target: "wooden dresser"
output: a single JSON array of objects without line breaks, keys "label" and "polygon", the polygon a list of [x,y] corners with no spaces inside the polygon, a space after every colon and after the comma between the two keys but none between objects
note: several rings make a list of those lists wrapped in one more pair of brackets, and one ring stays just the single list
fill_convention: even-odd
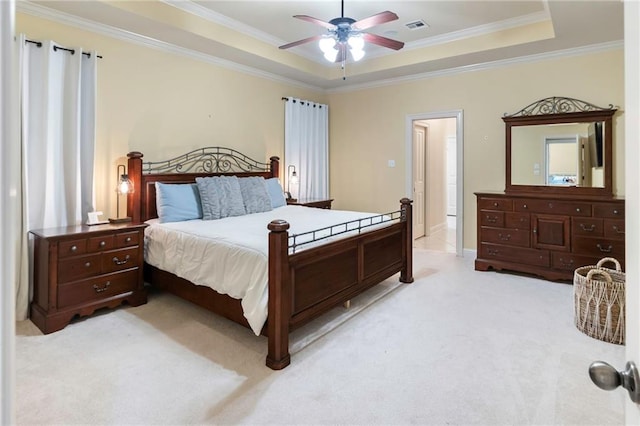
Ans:
[{"label": "wooden dresser", "polygon": [[144,230],[145,224],[125,224],[119,225],[75,226],[31,231],[34,237],[34,293],[30,311],[31,320],[45,334],[57,331],[65,327],[73,317],[91,315],[95,310],[105,307],[113,308],[126,301],[134,307],[147,302],[142,273]]},{"label": "wooden dresser", "polygon": [[613,257],[619,260],[624,268],[625,248],[625,213],[624,200],[613,198],[598,200],[576,197],[517,195],[507,195],[503,193],[477,193],[477,258],[475,262],[475,270],[509,270],[533,274],[552,280],[572,280],[576,267],[596,264],[602,257]]}]

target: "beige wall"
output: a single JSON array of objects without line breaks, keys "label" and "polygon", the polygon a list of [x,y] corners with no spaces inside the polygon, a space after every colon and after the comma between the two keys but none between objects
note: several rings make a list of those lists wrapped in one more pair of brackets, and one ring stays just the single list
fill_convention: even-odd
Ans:
[{"label": "beige wall", "polygon": [[[235,148],[261,160],[275,154],[283,157],[283,131],[284,111],[281,96],[294,96],[330,104],[330,171],[331,193],[337,208],[382,211],[397,209],[399,198],[406,195],[406,159],[407,139],[405,123],[406,115],[463,109],[464,113],[464,248],[475,248],[475,191],[504,190],[504,124],[500,118],[505,112],[512,113],[534,101],[549,96],[575,97],[600,105],[623,105],[623,50],[619,50],[432,78],[370,89],[327,94],[245,74],[186,57],[126,42],[23,14],[18,14],[16,29],[33,39],[52,39],[64,45],[95,49],[104,57],[100,62],[96,178],[97,209],[114,213],[116,166],[130,150],[140,150],[151,161],[204,145],[221,145]],[[624,195],[623,114],[617,113],[614,132],[614,192]],[[396,168],[386,167],[389,159],[395,159]]]},{"label": "beige wall", "polygon": [[318,92],[246,74],[186,57],[96,34],[24,14],[17,14],[16,31],[34,40],[51,39],[63,45],[97,51],[102,57],[98,70],[98,94],[96,172],[96,209],[104,211],[107,217],[115,213],[116,165],[126,163],[126,152],[141,151],[147,160],[163,160],[203,146],[224,146],[234,148],[260,161],[266,161],[271,155],[284,156],[284,111],[283,96],[293,96],[325,103],[328,97]]},{"label": "beige wall", "polygon": [[[619,49],[607,52],[528,63],[434,78],[345,93],[334,93],[329,96],[330,112],[330,140],[331,194],[338,208],[384,211],[397,207],[399,198],[406,195],[406,153],[405,120],[408,115],[462,109],[464,116],[464,248],[476,249],[476,200],[473,192],[492,190],[501,192],[505,186],[505,142],[503,113],[512,113],[537,100],[551,96],[575,97],[598,105],[624,105],[623,66],[623,50]],[[618,112],[614,119],[614,193],[624,196],[624,113]],[[387,167],[387,159],[396,159],[396,168]]]}]

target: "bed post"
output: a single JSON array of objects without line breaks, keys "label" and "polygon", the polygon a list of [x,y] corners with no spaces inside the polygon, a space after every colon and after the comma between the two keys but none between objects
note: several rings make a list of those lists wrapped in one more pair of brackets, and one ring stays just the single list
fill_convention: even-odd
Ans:
[{"label": "bed post", "polygon": [[289,343],[289,325],[291,313],[291,288],[288,257],[288,230],[290,226],[285,220],[274,220],[268,224],[269,238],[268,315],[267,319],[268,341],[268,354],[266,360],[266,365],[273,370],[280,370],[290,364]]},{"label": "bed post", "polygon": [[270,169],[272,176],[273,177],[278,178],[279,176],[279,157],[275,156],[271,156],[273,157],[270,157]]},{"label": "bed post", "polygon": [[127,216],[132,218],[133,223],[141,223],[141,205],[142,195],[140,192],[142,189],[141,181],[142,173],[142,160],[143,154],[140,152],[134,152],[127,153],[128,161],[127,173],[133,184],[133,193],[129,193],[127,196]]},{"label": "bed post", "polygon": [[413,243],[412,230],[412,200],[405,198],[400,199],[402,215],[402,221],[405,222],[402,233],[403,256],[403,265],[400,276],[400,281],[404,283],[411,283],[414,281],[412,267],[412,247]]}]

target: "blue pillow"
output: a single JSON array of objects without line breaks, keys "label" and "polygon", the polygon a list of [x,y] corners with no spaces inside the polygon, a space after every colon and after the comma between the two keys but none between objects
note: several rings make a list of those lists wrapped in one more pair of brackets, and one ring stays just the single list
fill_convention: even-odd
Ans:
[{"label": "blue pillow", "polygon": [[282,207],[286,205],[286,201],[283,190],[279,182],[278,178],[271,178],[265,180],[267,192],[270,198],[272,208]]},{"label": "blue pillow", "polygon": [[166,184],[155,182],[156,192],[156,206],[159,219],[161,223],[183,221],[197,219],[201,219],[203,215],[198,188],[196,184]]},{"label": "blue pillow", "polygon": [[239,182],[237,176],[215,176],[213,177],[200,177],[196,178],[197,187],[200,194],[203,216],[203,220],[213,220],[228,217],[245,215],[246,213]]},{"label": "blue pillow", "polygon": [[247,214],[263,212],[272,210],[271,200],[266,188],[265,178],[253,176],[252,177],[238,178],[238,183],[239,183],[245,209]]}]

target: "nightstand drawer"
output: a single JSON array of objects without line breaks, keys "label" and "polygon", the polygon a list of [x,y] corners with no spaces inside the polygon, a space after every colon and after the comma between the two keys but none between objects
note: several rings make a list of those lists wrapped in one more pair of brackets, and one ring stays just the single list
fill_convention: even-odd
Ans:
[{"label": "nightstand drawer", "polygon": [[111,249],[115,247],[115,241],[113,235],[103,235],[105,236],[93,237],[88,239],[87,246],[88,252],[98,252]]},{"label": "nightstand drawer", "polygon": [[589,237],[580,237],[582,236],[573,238],[573,252],[581,254],[594,254],[599,255],[602,257],[614,257],[618,259],[624,258],[625,254],[625,241],[607,238]]},{"label": "nightstand drawer", "polygon": [[102,256],[102,273],[112,272],[126,269],[137,266],[140,264],[138,245],[127,249],[115,250],[103,253]]},{"label": "nightstand drawer", "polygon": [[59,257],[62,258],[71,256],[75,256],[87,253],[87,239],[77,239],[79,240],[63,241],[59,243]]},{"label": "nightstand drawer", "polygon": [[127,292],[135,290],[137,284],[138,274],[138,268],[128,271],[105,275],[85,280],[68,283],[60,286],[58,290],[58,308],[63,308],[110,297],[111,296],[120,295]]},{"label": "nightstand drawer", "polygon": [[58,279],[61,283],[73,281],[100,274],[102,270],[101,262],[102,256],[101,254],[90,254],[92,255],[79,256],[77,257],[60,260],[58,266]]},{"label": "nightstand drawer", "polygon": [[139,244],[139,232],[128,232],[124,233],[120,233],[115,236],[116,242],[116,247],[120,248],[124,247],[135,246]]}]

